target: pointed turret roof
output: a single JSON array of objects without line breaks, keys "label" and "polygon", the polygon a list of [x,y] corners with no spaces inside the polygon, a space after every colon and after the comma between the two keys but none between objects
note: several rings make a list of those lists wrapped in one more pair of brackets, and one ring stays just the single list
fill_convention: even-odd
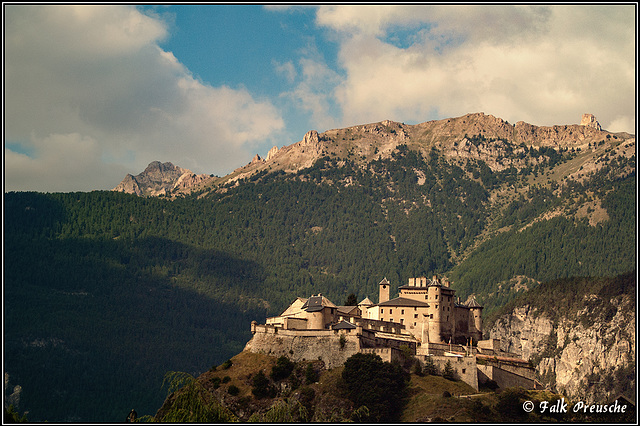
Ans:
[{"label": "pointed turret roof", "polygon": [[471,308],[483,308],[477,301],[475,298],[475,296],[471,296],[466,305]]}]

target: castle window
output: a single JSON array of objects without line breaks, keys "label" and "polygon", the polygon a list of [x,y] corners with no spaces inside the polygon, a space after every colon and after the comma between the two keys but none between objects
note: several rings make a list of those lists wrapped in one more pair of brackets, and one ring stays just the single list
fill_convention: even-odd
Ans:
[{"label": "castle window", "polygon": [[414,314],[414,318],[418,318],[418,314]]},{"label": "castle window", "polygon": [[415,323],[414,321],[414,328],[417,324],[416,321]]},{"label": "castle window", "polygon": [[405,312],[404,313],[404,309],[403,310],[402,308],[401,313],[403,316]]},{"label": "castle window", "polygon": [[435,297],[436,301],[438,299],[438,295],[436,293]]},{"label": "castle window", "polygon": [[465,374],[466,373],[466,369],[462,369],[462,374]]},{"label": "castle window", "polygon": [[383,312],[384,314],[384,310],[382,307],[380,310],[381,315]]},{"label": "castle window", "polygon": [[401,318],[400,321],[401,324],[404,324],[404,319]]},{"label": "castle window", "polygon": [[389,313],[392,314],[392,309],[389,309]]}]

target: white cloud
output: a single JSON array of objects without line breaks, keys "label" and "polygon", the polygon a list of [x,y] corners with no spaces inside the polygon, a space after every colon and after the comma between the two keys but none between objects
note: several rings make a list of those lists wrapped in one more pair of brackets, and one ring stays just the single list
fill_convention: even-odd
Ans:
[{"label": "white cloud", "polygon": [[297,68],[290,62],[276,69],[280,71],[287,70],[287,75],[293,78],[289,81],[294,84],[292,90],[281,93],[281,97],[287,99],[297,111],[302,111],[309,116],[308,120],[312,128],[321,129],[331,128],[337,125],[338,121],[335,110],[334,90],[341,80],[340,76],[323,61],[318,51],[314,48],[305,49],[304,55],[298,60]]},{"label": "white cloud", "polygon": [[[283,121],[275,107],[268,101],[256,100],[245,88],[213,87],[197,80],[170,52],[163,51],[157,44],[168,33],[163,22],[144,15],[134,8],[118,6],[5,6],[5,13],[5,142],[21,145],[28,156],[5,148],[5,190],[28,189],[44,191],[111,189],[124,177],[123,169],[135,175],[153,160],[169,161],[199,173],[228,173],[251,156],[256,145],[275,136],[283,126]],[[87,171],[94,171],[97,179],[87,178]],[[59,167],[67,160],[73,167]],[[29,186],[23,185],[27,176],[31,176]]]},{"label": "white cloud", "polygon": [[49,192],[65,192],[71,189],[88,191],[103,188],[105,178],[116,179],[122,179],[127,172],[125,168],[116,164],[105,164],[102,160],[100,147],[95,139],[75,133],[69,134],[53,134],[43,138],[32,137],[31,143],[38,156],[33,157],[6,149],[4,153],[5,167],[5,182],[6,190],[39,190]]},{"label": "white cloud", "polygon": [[635,10],[632,6],[409,6],[332,6],[318,9],[317,24],[334,30],[340,41],[339,60],[347,75],[334,92],[344,114],[344,124],[348,125],[385,119],[416,122],[480,111],[498,116],[512,122],[522,120],[539,125],[578,123],[583,112],[593,113],[603,123],[613,123],[617,126],[630,125],[626,130],[633,133],[635,125]]}]

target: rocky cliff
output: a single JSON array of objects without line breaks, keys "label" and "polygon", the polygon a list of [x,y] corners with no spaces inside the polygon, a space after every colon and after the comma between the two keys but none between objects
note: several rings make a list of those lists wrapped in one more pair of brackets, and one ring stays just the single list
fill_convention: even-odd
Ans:
[{"label": "rocky cliff", "polygon": [[[633,399],[635,392],[636,328],[635,299],[633,292],[625,291],[612,294],[605,289],[598,291],[591,290],[583,294],[578,294],[572,304],[574,308],[555,310],[542,307],[535,303],[519,305],[497,319],[489,331],[491,338],[500,339],[503,350],[520,354],[535,366],[538,379],[546,386],[574,399],[593,403],[611,400],[621,393]],[[550,307],[556,303],[550,302]]]},{"label": "rocky cliff", "polygon": [[141,173],[135,176],[128,174],[119,185],[114,188],[113,191],[135,194],[139,196],[157,196],[170,194],[175,191],[180,192],[187,192],[202,183],[213,179],[207,175],[203,174],[198,175],[189,170],[176,166],[169,162],[162,163],[158,161],[154,161],[148,165],[146,169]]}]

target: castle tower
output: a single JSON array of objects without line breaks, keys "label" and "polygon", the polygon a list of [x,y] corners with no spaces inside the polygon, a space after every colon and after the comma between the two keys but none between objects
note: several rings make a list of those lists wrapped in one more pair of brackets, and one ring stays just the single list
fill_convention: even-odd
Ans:
[{"label": "castle tower", "polygon": [[429,318],[429,340],[433,343],[439,343],[443,341],[441,336],[443,331],[442,314],[442,307],[443,303],[442,296],[442,288],[435,275],[428,287]]},{"label": "castle tower", "polygon": [[379,283],[379,303],[382,303],[390,300],[390,284],[386,277]]},{"label": "castle tower", "polygon": [[469,334],[476,342],[482,340],[482,311],[483,307],[477,302],[473,295],[467,305],[470,309],[469,310],[470,319],[469,317]]},{"label": "castle tower", "polygon": [[324,313],[321,311],[314,312],[307,312],[307,328],[316,330],[320,329],[324,329]]}]

